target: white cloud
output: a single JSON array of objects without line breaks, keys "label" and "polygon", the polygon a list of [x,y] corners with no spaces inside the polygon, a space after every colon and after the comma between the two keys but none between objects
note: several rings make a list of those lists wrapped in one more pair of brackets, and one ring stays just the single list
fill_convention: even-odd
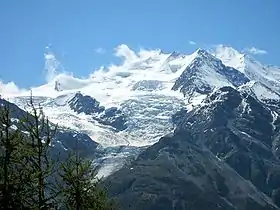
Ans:
[{"label": "white cloud", "polygon": [[246,48],[245,51],[252,54],[260,54],[258,55],[263,54],[267,54],[269,53],[265,50],[254,47],[250,47],[252,48]]},{"label": "white cloud", "polygon": [[139,52],[137,53],[139,57],[140,60],[142,60],[146,59],[150,57],[154,57],[155,55],[160,53],[161,51],[160,49],[150,50],[145,49],[141,48]]},{"label": "white cloud", "polygon": [[190,40],[189,43],[191,45],[196,45],[196,42]]},{"label": "white cloud", "polygon": [[106,52],[107,51],[103,48],[100,47],[95,49],[94,48],[94,52],[98,54],[105,54]]},{"label": "white cloud", "polygon": [[11,95],[17,95],[21,93],[26,91],[27,90],[22,90],[19,88],[17,86],[14,82],[9,82],[5,84],[6,83],[3,83],[0,79],[0,95],[5,96],[3,97]]},{"label": "white cloud", "polygon": [[135,52],[130,49],[127,45],[123,44],[120,45],[115,48],[115,55],[119,57],[123,57],[125,60],[126,61],[130,61],[135,60],[139,57],[135,54]]},{"label": "white cloud", "polygon": [[[47,84],[37,87],[32,87],[33,95],[47,95],[54,96],[58,93],[54,90],[55,84],[59,84],[60,89],[69,91],[71,90],[85,88],[89,85],[91,91],[97,86],[101,85],[103,89],[110,92],[109,89],[113,91],[115,86],[128,85],[132,83],[132,81],[137,80],[141,78],[146,79],[154,79],[156,73],[151,70],[153,62],[164,60],[170,55],[164,54],[158,49],[144,49],[142,48],[136,51],[132,50],[126,44],[121,44],[115,48],[115,56],[120,57],[123,63],[117,64],[113,64],[97,69],[87,77],[82,78],[78,78],[69,72],[65,71],[63,66],[55,54],[51,51],[50,47],[46,47],[46,51],[44,55],[45,64],[44,69],[44,74]],[[29,94],[27,90],[23,90],[17,87],[14,82],[12,82],[5,84],[0,81],[0,94],[5,95],[20,95]],[[103,93],[101,93],[97,95],[101,95],[103,98]],[[161,61],[157,63],[161,66]],[[129,90],[125,88],[124,91]]]}]

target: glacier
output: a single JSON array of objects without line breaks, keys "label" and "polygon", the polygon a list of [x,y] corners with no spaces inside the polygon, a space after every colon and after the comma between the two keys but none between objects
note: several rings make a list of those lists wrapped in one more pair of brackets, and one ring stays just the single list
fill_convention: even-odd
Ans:
[{"label": "glacier", "polygon": [[[175,128],[172,116],[183,108],[188,112],[197,106],[202,106],[206,96],[221,87],[230,86],[242,91],[250,91],[260,100],[279,100],[280,94],[280,69],[276,67],[263,65],[248,55],[243,54],[228,46],[220,45],[208,51],[200,49],[191,54],[182,54],[178,52],[165,53],[161,50],[146,50],[142,49],[138,52],[134,52],[125,45],[117,47],[116,55],[124,60],[120,65],[111,65],[96,70],[86,78],[76,78],[73,74],[65,72],[63,67],[52,52],[45,53],[45,71],[48,72],[47,83],[41,86],[33,87],[28,90],[21,90],[7,91],[5,84],[1,84],[1,95],[25,110],[31,91],[35,104],[42,106],[50,121],[68,129],[88,134],[92,140],[98,143],[104,152],[104,156],[98,160],[104,165],[100,170],[102,175],[106,176],[124,164],[126,159],[135,157],[144,148],[157,142],[159,138],[172,132]],[[100,111],[93,113],[78,112],[71,107],[71,101],[76,103],[80,99],[75,98],[77,93],[90,98],[100,105]],[[102,120],[106,110],[117,109],[124,117],[125,129],[119,130]]]}]

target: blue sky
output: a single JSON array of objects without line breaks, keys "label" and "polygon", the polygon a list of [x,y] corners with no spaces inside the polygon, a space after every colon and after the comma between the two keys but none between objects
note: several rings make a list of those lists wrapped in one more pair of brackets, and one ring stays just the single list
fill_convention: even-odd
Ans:
[{"label": "blue sky", "polygon": [[[178,51],[188,53],[192,52],[198,47],[208,47],[215,44],[226,44],[240,50],[246,48],[254,47],[265,50],[268,54],[254,55],[258,59],[267,64],[280,65],[279,53],[280,45],[280,11],[280,0],[159,0],[143,0],[139,1],[125,0],[85,0],[81,1],[57,0],[40,1],[36,0],[21,1],[15,0],[2,0],[0,4],[0,79],[5,82],[13,81],[19,86],[24,88],[44,83],[44,57],[45,47],[50,44],[52,49],[67,71],[73,72],[77,76],[87,76],[95,69],[103,65],[107,65],[118,61],[113,55],[115,47],[124,43],[133,49],[146,48],[160,48],[166,51]],[[188,41],[193,41],[197,45],[192,45]]]}]

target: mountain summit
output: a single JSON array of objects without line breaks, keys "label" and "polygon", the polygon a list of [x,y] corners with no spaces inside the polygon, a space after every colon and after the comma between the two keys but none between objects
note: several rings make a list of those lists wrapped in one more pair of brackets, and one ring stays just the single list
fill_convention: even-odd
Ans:
[{"label": "mountain summit", "polygon": [[[135,204],[135,209],[143,208],[148,209],[187,209],[279,209],[280,189],[279,134],[280,124],[280,68],[263,65],[251,57],[227,46],[220,45],[215,49],[208,51],[200,49],[189,55],[176,52],[166,53],[160,50],[134,52],[126,46],[121,46],[116,55],[123,58],[123,63],[94,71],[88,78],[76,78],[71,74],[58,73],[52,65],[57,65],[52,55],[52,62],[46,62],[52,73],[56,73],[47,84],[32,89],[35,104],[40,104],[51,121],[76,133],[80,132],[95,142],[94,152],[99,154],[92,161],[100,166],[99,176],[108,176],[112,183],[111,197],[116,197],[124,202],[124,208],[128,208],[127,204]],[[9,97],[10,101],[24,109],[29,93],[22,91],[18,94],[6,95],[4,91],[0,94]]]}]

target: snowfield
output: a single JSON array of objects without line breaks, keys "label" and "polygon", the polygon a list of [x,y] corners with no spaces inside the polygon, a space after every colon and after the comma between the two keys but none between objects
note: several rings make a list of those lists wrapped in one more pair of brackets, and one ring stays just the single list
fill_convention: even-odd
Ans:
[{"label": "snowfield", "polygon": [[[219,87],[228,86],[235,87],[241,91],[251,91],[258,99],[274,99],[279,100],[280,86],[280,71],[278,67],[265,66],[247,55],[240,53],[233,48],[221,45],[209,53],[200,49],[190,55],[186,55],[176,52],[164,53],[160,50],[141,50],[135,53],[125,45],[120,45],[116,50],[116,56],[123,58],[123,63],[119,65],[112,65],[108,67],[101,67],[86,78],[76,78],[73,74],[65,72],[62,65],[51,52],[45,53],[45,68],[47,75],[47,83],[38,87],[33,87],[28,90],[21,90],[13,83],[4,84],[0,83],[0,94],[20,107],[25,109],[31,90],[35,105],[40,103],[51,122],[56,123],[60,126],[88,134],[93,140],[99,143],[101,147],[108,151],[107,156],[102,159],[105,164],[100,173],[106,176],[121,166],[126,161],[119,161],[126,159],[130,155],[136,156],[140,150],[136,149],[154,144],[161,137],[173,131],[175,127],[170,117],[182,108],[188,111],[203,104],[206,93],[194,92],[210,86],[212,91]],[[76,93],[89,96],[96,100],[107,109],[114,107],[122,112],[126,120],[124,130],[118,130],[107,124],[103,124],[97,120],[103,113],[93,114],[78,113],[70,107],[69,103]],[[193,94],[185,97],[179,89],[175,91],[171,89],[177,81],[180,86],[192,87]],[[232,72],[221,72],[220,59],[224,65],[237,69]],[[235,83],[242,75],[242,82],[247,77],[250,81],[237,87]],[[117,155],[113,155],[112,151],[119,151]],[[123,146],[130,149],[119,150]],[[222,67],[228,70],[233,68]],[[199,60],[201,66],[197,65]],[[236,70],[241,73],[236,74]],[[121,163],[116,166],[116,162]]]}]

